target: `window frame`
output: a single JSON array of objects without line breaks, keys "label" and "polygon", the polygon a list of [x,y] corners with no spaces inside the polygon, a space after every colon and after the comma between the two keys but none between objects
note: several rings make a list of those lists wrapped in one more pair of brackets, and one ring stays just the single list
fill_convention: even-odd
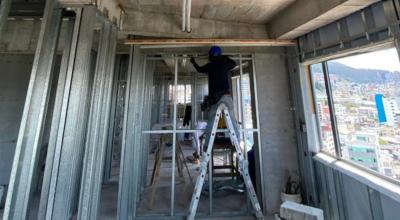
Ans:
[{"label": "window frame", "polygon": [[[312,80],[310,80],[311,99],[313,106],[317,106],[317,99],[314,88],[314,80],[313,80],[311,67],[312,65],[321,64],[322,66],[322,71],[324,78],[325,88],[328,102],[328,106],[330,113],[330,117],[335,148],[335,155],[334,155],[320,147],[323,146],[321,132],[321,128],[320,124],[319,119],[315,120],[315,124],[317,127],[319,138],[318,136],[319,152],[333,157],[337,160],[346,163],[371,174],[390,182],[400,186],[400,180],[395,179],[385,175],[377,171],[368,168],[349,159],[343,158],[340,143],[340,138],[338,129],[337,124],[335,106],[332,93],[331,80],[330,82],[329,73],[328,62],[338,59],[343,58],[364,54],[381,50],[393,48],[397,49],[397,48],[392,41],[390,44],[384,44],[377,46],[355,50],[350,53],[348,52],[338,55],[337,54],[333,56],[322,59],[317,59],[302,64],[307,70],[308,77]],[[319,117],[319,113],[315,111],[316,116]],[[400,51],[397,56],[400,60]]]}]

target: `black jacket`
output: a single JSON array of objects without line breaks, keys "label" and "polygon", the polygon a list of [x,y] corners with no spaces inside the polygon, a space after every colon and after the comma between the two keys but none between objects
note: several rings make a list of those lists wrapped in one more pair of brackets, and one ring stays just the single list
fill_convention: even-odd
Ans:
[{"label": "black jacket", "polygon": [[223,95],[227,94],[231,94],[230,81],[230,72],[236,65],[235,61],[226,56],[218,56],[210,58],[210,62],[203,66],[199,66],[193,59],[192,62],[197,71],[201,73],[206,73],[208,76],[209,94],[209,98],[210,104],[215,104]]}]

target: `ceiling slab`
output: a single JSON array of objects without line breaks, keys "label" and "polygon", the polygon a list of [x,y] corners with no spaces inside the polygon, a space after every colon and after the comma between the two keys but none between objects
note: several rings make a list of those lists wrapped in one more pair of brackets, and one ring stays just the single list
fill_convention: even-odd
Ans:
[{"label": "ceiling slab", "polygon": [[[193,0],[191,14],[192,18],[198,18],[212,20],[257,24],[264,24],[271,19],[275,15],[295,1],[296,0],[200,0]],[[181,15],[182,0],[117,0],[121,6],[128,10],[134,10],[143,12]]]},{"label": "ceiling slab", "polygon": [[125,10],[126,13],[123,18],[121,33],[133,35],[150,36],[154,37],[179,38],[232,38],[263,39],[268,38],[267,29],[265,25],[249,24],[234,22],[227,22],[197,18],[192,18],[191,21],[192,32],[190,33],[182,32],[181,27],[181,16],[172,14],[154,13],[146,12],[135,10]]}]

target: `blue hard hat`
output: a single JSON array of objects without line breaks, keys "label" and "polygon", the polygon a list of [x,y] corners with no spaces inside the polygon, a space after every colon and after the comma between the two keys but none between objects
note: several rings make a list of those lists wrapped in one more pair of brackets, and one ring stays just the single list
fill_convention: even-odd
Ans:
[{"label": "blue hard hat", "polygon": [[222,49],[218,46],[212,46],[209,51],[209,55],[212,56],[218,56],[222,55]]}]

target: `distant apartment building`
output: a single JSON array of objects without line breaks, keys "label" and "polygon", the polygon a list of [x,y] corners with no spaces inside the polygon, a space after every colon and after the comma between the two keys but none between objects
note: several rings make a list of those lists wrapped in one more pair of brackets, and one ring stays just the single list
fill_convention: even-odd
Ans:
[{"label": "distant apartment building", "polygon": [[357,132],[350,136],[350,140],[346,144],[348,158],[356,163],[374,170],[379,171],[379,163],[377,153],[379,149],[379,138],[378,134],[374,133],[367,133]]},{"label": "distant apartment building", "polygon": [[388,125],[394,127],[398,127],[399,123],[399,117],[400,113],[398,105],[396,99],[389,99],[385,98],[383,94],[376,94],[375,97],[376,105],[378,113],[378,120],[380,124],[383,124]]},{"label": "distant apartment building", "polygon": [[391,150],[387,149],[380,149],[379,154],[379,172],[382,173],[386,176],[392,177],[395,178],[395,174],[393,168],[393,153]]},{"label": "distant apartment building", "polygon": [[317,111],[320,123],[321,122],[330,122],[330,118],[329,107],[327,102],[327,98],[322,96],[321,97],[317,97]]}]

